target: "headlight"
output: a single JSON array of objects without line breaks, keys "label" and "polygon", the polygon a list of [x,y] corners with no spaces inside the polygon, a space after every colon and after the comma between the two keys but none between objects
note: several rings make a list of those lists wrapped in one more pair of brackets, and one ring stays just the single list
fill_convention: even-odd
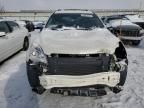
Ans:
[{"label": "headlight", "polygon": [[140,35],[144,35],[144,30],[142,30],[144,29],[140,30]]},{"label": "headlight", "polygon": [[40,46],[41,45],[39,45],[35,43],[30,47],[28,54],[29,60],[30,60],[35,63],[42,63],[47,64],[47,58],[45,54],[44,53],[44,52]]}]

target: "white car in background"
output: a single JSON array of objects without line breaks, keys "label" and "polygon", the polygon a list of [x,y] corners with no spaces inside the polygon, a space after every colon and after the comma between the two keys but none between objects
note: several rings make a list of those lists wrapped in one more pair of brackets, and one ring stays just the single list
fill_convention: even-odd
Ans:
[{"label": "white car in background", "polygon": [[25,21],[16,21],[16,23],[23,27],[26,27],[26,25]]},{"label": "white car in background", "polygon": [[42,21],[34,21],[33,24],[34,24],[34,28],[37,29],[42,29],[45,25],[46,24]]},{"label": "white car in background", "polygon": [[19,26],[16,22],[12,21],[4,20],[0,20],[0,62],[1,62],[18,51],[22,49],[27,50],[29,45],[29,38],[30,34],[28,32],[26,28]]}]

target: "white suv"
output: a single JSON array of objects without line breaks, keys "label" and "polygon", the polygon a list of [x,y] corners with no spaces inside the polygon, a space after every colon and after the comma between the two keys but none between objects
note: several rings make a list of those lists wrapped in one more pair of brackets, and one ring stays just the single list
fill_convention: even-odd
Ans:
[{"label": "white suv", "polygon": [[97,16],[97,15],[90,11],[86,10],[58,10],[52,14],[47,23],[45,27],[42,31],[38,37],[30,46],[27,56],[27,69],[28,79],[32,89],[38,93],[44,93],[45,89],[62,90],[61,94],[66,91],[70,94],[70,90],[76,89],[80,91],[84,90],[86,88],[91,88],[95,89],[99,86],[103,87],[103,88],[107,87],[111,89],[114,93],[120,92],[121,88],[124,84],[126,79],[128,62],[127,58],[127,54],[123,44],[120,40],[107,30],[101,21]]}]

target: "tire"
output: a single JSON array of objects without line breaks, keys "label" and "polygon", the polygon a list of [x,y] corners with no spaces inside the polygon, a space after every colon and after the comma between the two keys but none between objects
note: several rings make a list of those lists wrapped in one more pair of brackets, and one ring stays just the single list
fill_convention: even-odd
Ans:
[{"label": "tire", "polygon": [[24,39],[23,48],[23,50],[26,51],[29,47],[29,41],[27,37]]},{"label": "tire", "polygon": [[[110,87],[110,90],[114,93],[116,94],[121,92],[122,91],[122,87],[123,87],[126,81],[127,75],[127,67],[125,70],[120,72],[120,80],[118,84],[116,84],[118,85],[114,87]],[[128,61],[127,62],[128,64]]]},{"label": "tire", "polygon": [[36,67],[30,67],[28,63],[27,64],[27,75],[28,81],[32,89],[32,91],[38,94],[43,94],[44,93],[46,89],[41,86],[40,83],[38,75],[38,71]]},{"label": "tire", "polygon": [[38,87],[32,88],[32,91],[36,93],[41,95],[42,94],[47,90],[41,86]]},{"label": "tire", "polygon": [[27,63],[27,75],[29,83],[32,88],[40,86],[40,83],[38,75],[38,71],[36,67],[33,67],[29,66],[29,63]]},{"label": "tire", "polygon": [[120,72],[120,83],[119,81],[118,86],[124,86],[125,82],[126,82],[127,74],[127,69],[124,71]]},{"label": "tire", "polygon": [[123,90],[121,88],[117,87],[111,87],[110,90],[114,93],[116,94],[121,92]]},{"label": "tire", "polygon": [[137,41],[132,41],[132,44],[136,46],[140,44],[140,40],[135,40]]}]

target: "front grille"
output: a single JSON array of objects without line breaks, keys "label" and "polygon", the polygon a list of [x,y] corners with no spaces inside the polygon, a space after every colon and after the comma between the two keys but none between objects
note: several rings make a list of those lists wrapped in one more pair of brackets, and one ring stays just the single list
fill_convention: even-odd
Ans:
[{"label": "front grille", "polygon": [[55,54],[50,57],[48,57],[49,69],[48,73],[54,75],[86,75],[96,73],[103,72],[107,72],[109,69],[110,55],[102,54],[85,55],[71,55],[67,54],[69,55],[63,54],[65,55],[59,54]]},{"label": "front grille", "polygon": [[139,35],[139,31],[137,30],[126,31],[122,30],[121,32],[121,36],[125,36],[134,37],[138,37]]}]

